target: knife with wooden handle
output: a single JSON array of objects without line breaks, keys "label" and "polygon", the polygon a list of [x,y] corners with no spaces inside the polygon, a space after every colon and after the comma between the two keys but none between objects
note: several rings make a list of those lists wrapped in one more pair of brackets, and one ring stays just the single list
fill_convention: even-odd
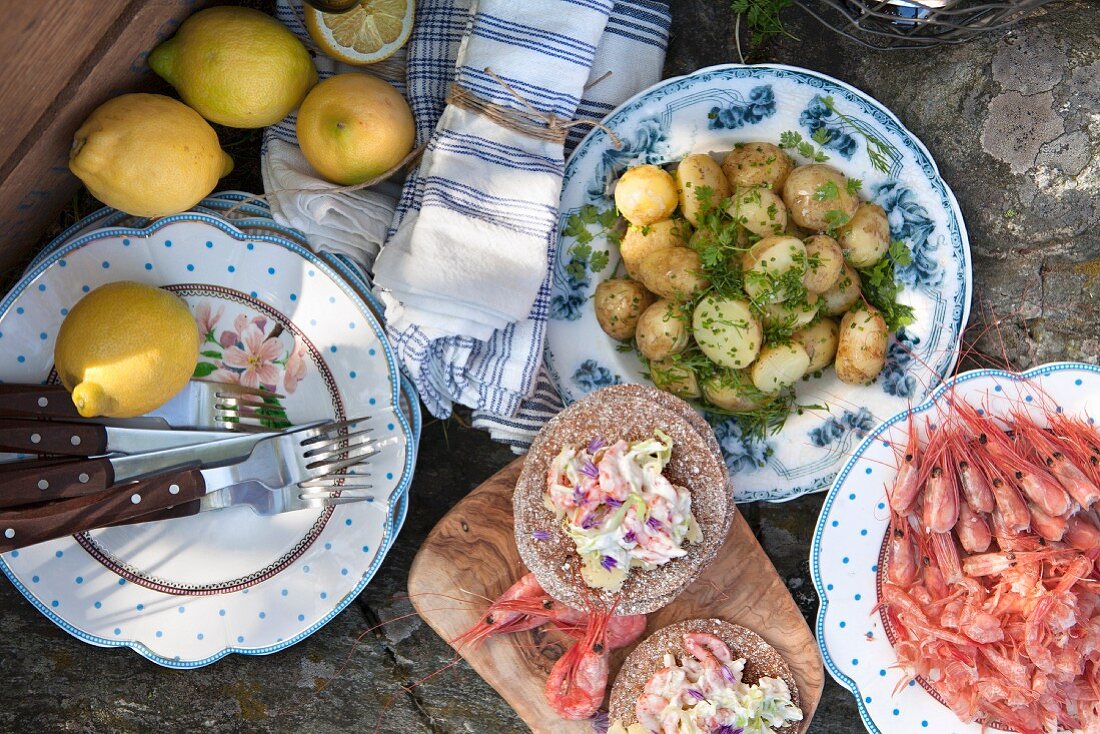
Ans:
[{"label": "knife with wooden handle", "polygon": [[193,502],[207,493],[201,471],[192,467],[93,494],[12,510],[0,510],[0,553],[8,551],[164,511],[168,508],[180,507],[181,511],[172,516],[179,517],[188,507],[198,512],[198,503]]},{"label": "knife with wooden handle", "polygon": [[161,451],[125,456],[9,463],[0,465],[0,508],[9,508],[27,504],[72,498],[99,493],[116,484],[194,463],[204,467],[213,467],[235,462],[247,457],[258,442],[266,438],[269,434],[239,434],[225,432],[222,440],[196,445],[178,447]]},{"label": "knife with wooden handle", "polygon": [[[86,422],[45,421],[0,417],[0,450],[31,453],[88,457],[114,453],[137,454],[209,443],[232,438],[242,434],[222,430],[157,429],[120,427]],[[258,432],[249,435],[264,438],[275,434]]]}]

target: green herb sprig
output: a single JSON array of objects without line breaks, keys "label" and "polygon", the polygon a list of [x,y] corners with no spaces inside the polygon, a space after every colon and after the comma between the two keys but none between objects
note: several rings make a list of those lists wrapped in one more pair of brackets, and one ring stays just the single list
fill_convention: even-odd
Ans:
[{"label": "green herb sprig", "polygon": [[[795,150],[801,156],[811,161],[820,163],[829,160],[829,156],[823,151],[817,149],[811,141],[805,140],[801,134],[796,131],[787,131],[781,133],[779,147],[783,149]],[[824,145],[824,141],[819,141],[819,145]],[[817,132],[813,140],[817,140]]]},{"label": "green herb sprig", "polygon": [[[825,95],[821,100],[825,106],[864,138],[867,144],[867,152],[872,165],[877,170],[888,175],[890,168],[888,155],[895,150],[891,145],[875,135],[868,132],[854,123],[852,119],[843,113],[836,107],[834,97]],[[820,127],[818,131],[824,131],[824,127]]]},{"label": "green herb sprig", "polygon": [[[593,205],[588,204],[581,207],[580,211],[571,215],[567,219],[563,234],[576,240],[575,244],[569,250],[570,260],[565,269],[572,278],[580,280],[586,276],[586,269],[594,273],[602,272],[609,264],[609,254],[607,250],[593,248],[593,242],[600,237],[617,247],[621,243],[622,234],[618,227],[619,219],[618,213],[613,206],[602,211]],[[598,230],[594,232],[589,229],[593,226],[599,226]]]},{"label": "green herb sprig", "polygon": [[732,0],[731,8],[735,14],[744,18],[751,32],[751,41],[754,46],[758,45],[768,37],[774,35],[782,34],[794,39],[793,35],[786,31],[780,16],[782,11],[791,5],[794,0]]},{"label": "green herb sprig", "polygon": [[914,321],[913,308],[898,302],[898,297],[904,286],[896,281],[896,268],[906,266],[912,263],[912,252],[904,242],[896,240],[891,242],[886,256],[878,263],[870,268],[857,270],[862,282],[862,293],[867,302],[881,313],[891,334]]}]

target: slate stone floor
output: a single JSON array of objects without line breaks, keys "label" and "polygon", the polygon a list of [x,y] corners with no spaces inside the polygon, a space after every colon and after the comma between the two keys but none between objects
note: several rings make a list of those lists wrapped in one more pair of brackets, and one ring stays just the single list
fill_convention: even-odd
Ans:
[{"label": "slate stone floor", "polygon": [[[750,55],[748,59],[803,66],[833,75],[877,97],[925,142],[960,201],[969,229],[974,260],[975,300],[966,345],[970,365],[984,363],[984,353],[1020,368],[1054,360],[1098,361],[1100,334],[1100,5],[1082,0],[1055,3],[1046,15],[966,44],[927,51],[883,53],[869,51],[826,30],[794,8],[788,14],[789,33]],[[400,599],[413,555],[431,527],[456,501],[512,458],[510,452],[454,419],[426,425],[408,522],[390,555],[367,590],[339,616],[311,638],[281,653],[261,658],[232,656],[199,671],[164,671],[129,651],[89,648],[44,619],[6,581],[0,584],[0,732],[130,732],[175,731],[486,733],[526,731],[509,707],[464,664],[406,693],[399,685],[422,677],[450,662],[450,649],[414,616],[359,637],[367,628],[410,611]],[[811,625],[818,604],[808,576],[807,549],[821,502],[820,494],[784,504],[744,506],[743,511]],[[736,59],[729,3],[724,0],[675,0],[673,35],[666,71],[669,76]],[[811,733],[822,734],[863,731],[851,696],[829,679]]]}]

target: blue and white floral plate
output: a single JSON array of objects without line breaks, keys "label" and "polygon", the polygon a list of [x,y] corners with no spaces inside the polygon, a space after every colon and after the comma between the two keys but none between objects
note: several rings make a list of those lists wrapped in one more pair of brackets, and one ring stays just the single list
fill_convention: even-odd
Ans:
[{"label": "blue and white floral plate", "polygon": [[[622,140],[622,150],[615,149],[606,130],[594,129],[579,145],[567,164],[561,203],[561,224],[587,204],[603,210],[614,205],[604,190],[607,180],[631,165],[672,161],[692,152],[729,151],[737,141],[779,141],[781,133],[795,130],[808,140],[816,131],[832,166],[863,182],[863,195],[882,205],[888,214],[893,237],[905,241],[913,250],[914,262],[898,274],[906,287],[900,299],[914,308],[916,319],[890,346],[886,369],[874,384],[864,387],[842,384],[830,370],[822,378],[798,384],[799,403],[828,405],[828,410],[791,415],[781,433],[766,439],[749,439],[734,419],[715,416],[711,419],[733,475],[736,501],[780,501],[827,488],[855,446],[877,422],[920,401],[954,366],[960,336],[968,315],[972,289],[969,244],[959,207],[926,148],[884,106],[853,87],[816,72],[779,65],[709,67],[686,76],[666,80],[625,102],[602,122]],[[575,239],[562,235],[553,267],[553,291],[545,360],[566,403],[608,384],[646,381],[640,361],[600,331],[590,300],[598,283],[615,272],[619,253],[597,237],[593,248],[610,250],[610,264],[597,274],[585,267],[583,279],[568,273]]]},{"label": "blue and white floral plate", "polygon": [[369,469],[378,501],[263,518],[242,507],[173,521],[104,530],[38,545],[0,556],[0,568],[42,613],[80,639],[104,646],[129,646],[153,661],[172,667],[199,667],[232,652],[263,654],[280,650],[319,629],[357,595],[377,570],[405,514],[415,452],[415,436],[399,404],[400,377],[384,334],[366,301],[342,274],[308,250],[284,238],[242,232],[222,220],[199,213],[164,218],[143,229],[98,229],[60,246],[35,266],[0,304],[0,381],[46,380],[52,367],[53,339],[69,307],[93,287],[116,280],[137,280],[169,288],[188,301],[205,336],[199,370],[204,377],[270,385],[285,395],[284,404],[293,422],[367,415],[378,437],[396,436],[399,440],[372,459]]},{"label": "blue and white floral plate", "polygon": [[[839,474],[824,503],[811,546],[810,571],[821,602],[815,631],[826,667],[835,680],[855,695],[864,726],[874,734],[929,731],[938,734],[982,734],[979,724],[964,724],[917,681],[893,693],[903,673],[894,666],[897,659],[878,612],[878,572],[889,515],[885,491],[896,477],[895,447],[905,447],[911,413],[920,419],[928,415],[933,424],[947,397],[982,407],[994,416],[1006,416],[1011,409],[1024,409],[1038,418],[1060,409],[1072,415],[1100,417],[1100,366],[1077,363],[1052,363],[1021,373],[982,369],[964,373],[939,386],[922,404],[895,416],[871,430]],[[916,427],[924,433],[921,419]]]}]

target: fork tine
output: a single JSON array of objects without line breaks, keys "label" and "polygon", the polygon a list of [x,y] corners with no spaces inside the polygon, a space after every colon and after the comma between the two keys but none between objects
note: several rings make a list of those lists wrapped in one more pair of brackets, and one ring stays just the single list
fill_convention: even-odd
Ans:
[{"label": "fork tine", "polygon": [[333,461],[325,462],[324,461],[309,465],[307,469],[315,478],[350,467],[378,454],[380,449],[374,446],[369,446],[367,450],[347,457]]},{"label": "fork tine", "polygon": [[220,397],[235,397],[241,395],[246,395],[267,398],[281,399],[286,396],[261,388],[254,388],[236,383],[216,383],[208,382],[204,384],[211,385],[215,396]]},{"label": "fork tine", "polygon": [[322,456],[340,452],[371,443],[372,439],[369,435],[372,429],[366,430],[330,439],[323,443],[312,444],[313,447],[303,451],[303,458],[314,460]]},{"label": "fork tine", "polygon": [[[330,435],[351,428],[355,428],[357,424],[368,420],[364,417],[352,418],[333,423],[324,427],[323,435],[325,436],[325,440],[330,440],[342,437]],[[320,442],[321,438],[314,437],[309,440],[300,442],[304,446],[307,444]],[[367,431],[372,429],[363,429]]]},{"label": "fork tine", "polygon": [[226,413],[237,413],[254,414],[276,416],[285,416],[286,412],[284,408],[273,406],[267,406],[259,404],[238,403],[234,401],[231,403],[220,403],[215,406],[215,411]]},{"label": "fork tine", "polygon": [[236,420],[226,420],[218,419],[215,425],[216,428],[230,431],[252,433],[262,433],[269,432],[271,429],[257,423],[244,422]]}]

